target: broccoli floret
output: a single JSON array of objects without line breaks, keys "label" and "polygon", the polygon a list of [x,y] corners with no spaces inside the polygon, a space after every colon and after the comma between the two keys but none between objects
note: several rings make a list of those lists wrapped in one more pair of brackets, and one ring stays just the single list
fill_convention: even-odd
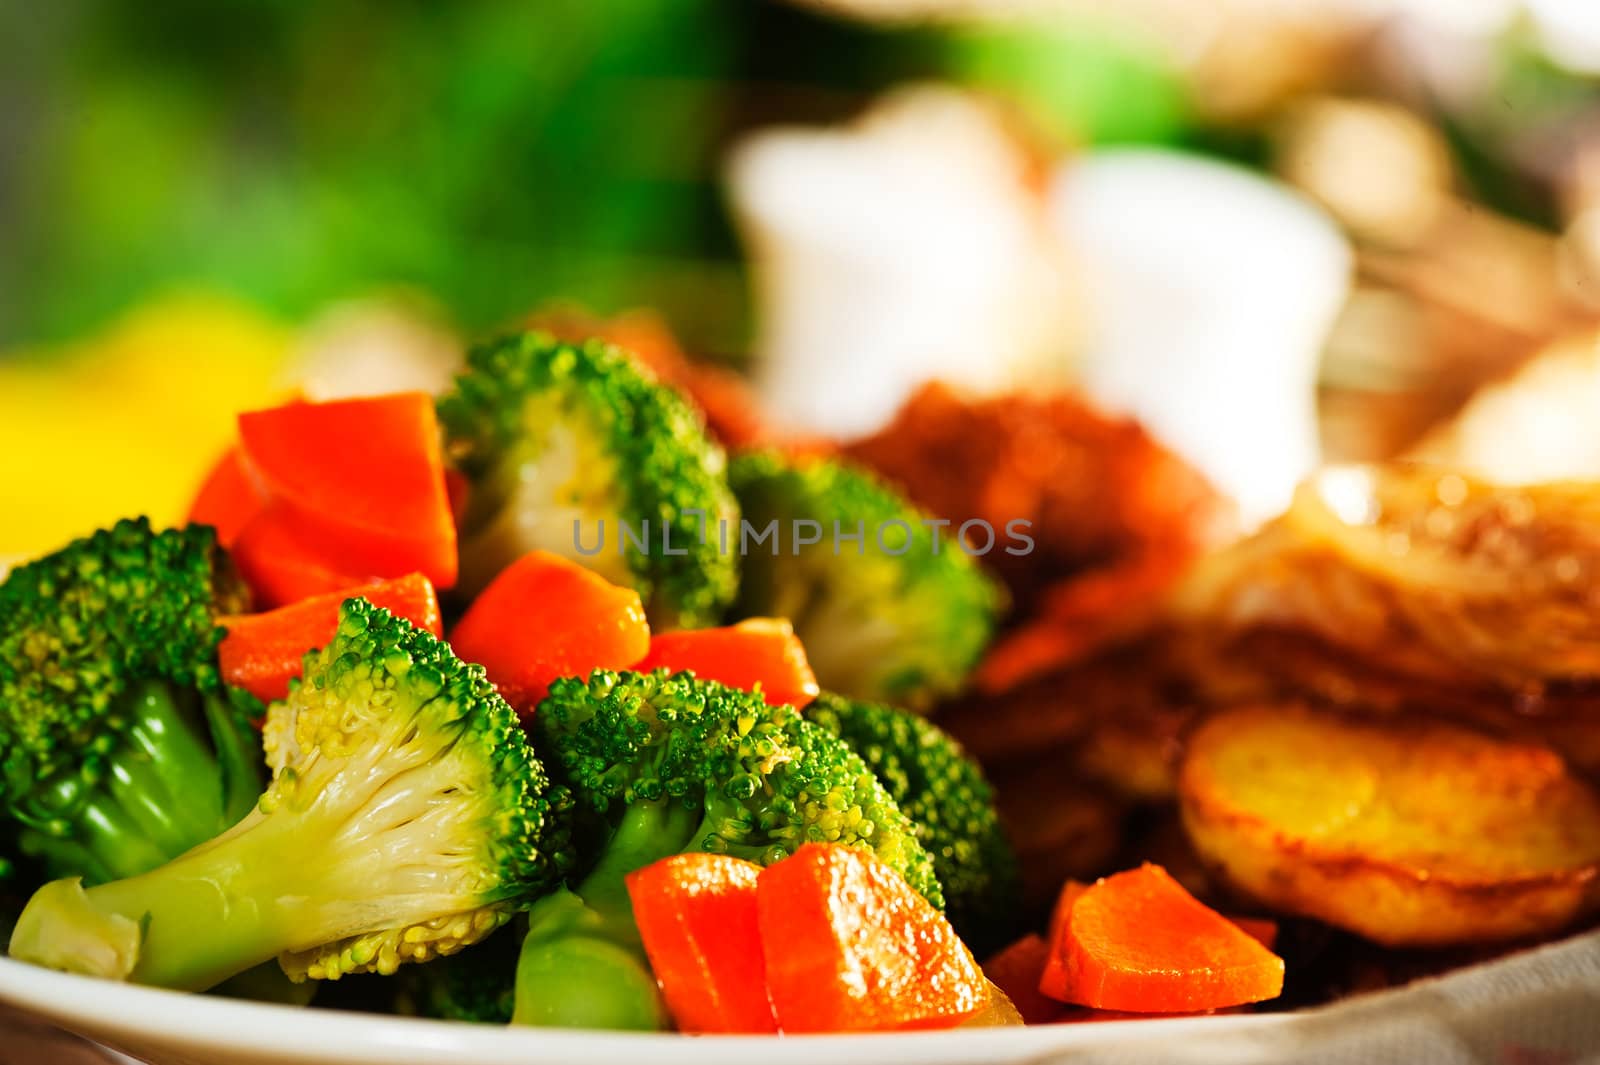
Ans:
[{"label": "broccoli floret", "polygon": [[980,955],[1009,941],[1017,930],[1021,904],[1017,861],[995,808],[993,791],[982,771],[954,739],[927,720],[889,706],[853,701],[825,692],[804,711],[808,720],[845,741],[868,765],[913,824],[915,834],[930,855],[947,903],[946,912],[957,931]]},{"label": "broccoli floret", "polygon": [[577,888],[551,893],[532,908],[518,971],[516,1022],[552,1026],[659,1028],[666,1022],[624,888],[626,874],[674,853],[697,850],[730,854],[766,865],[782,859],[806,842],[832,842],[871,849],[938,907],[944,900],[928,856],[914,836],[912,826],[865,764],[839,739],[809,722],[790,706],[769,706],[758,696],[682,673],[659,670],[648,674],[596,671],[589,677],[557,680],[535,714],[536,740],[556,775],[573,793],[580,849],[590,860],[590,870]]},{"label": "broccoli floret", "polygon": [[275,956],[292,979],[330,979],[359,971],[393,972],[401,964],[446,955],[481,939],[562,877],[571,857],[564,795],[551,788],[510,707],[497,695],[480,667],[463,664],[434,636],[359,598],[343,604],[336,634],[327,646],[304,657],[303,680],[269,710],[264,739],[273,778],[249,815],[224,833],[150,873],[86,889],[75,879],[53,881],[33,895],[10,942],[13,956],[60,969],[183,989],[201,989]]},{"label": "broccoli floret", "polygon": [[791,460],[772,451],[738,455],[730,465],[730,478],[752,536],[765,539],[744,545],[744,570],[737,608],[738,616],[777,616],[790,618],[822,686],[855,697],[925,710],[936,698],[957,691],[987,645],[1004,598],[1000,588],[961,547],[948,529],[937,541],[928,516],[864,469],[830,459]]},{"label": "broccoli floret", "polygon": [[248,595],[208,526],[157,532],[142,518],[120,522],[11,572],[0,588],[0,816],[15,823],[16,847],[54,877],[76,875],[93,884],[145,872],[220,832],[248,812],[264,781],[260,744],[248,720],[260,712],[259,702],[223,683],[217,667],[218,615],[242,611]]},{"label": "broccoli floret", "polygon": [[472,484],[462,527],[460,591],[473,595],[522,554],[538,548],[568,557],[640,592],[653,624],[663,628],[711,624],[735,594],[738,559],[721,549],[717,532],[723,523],[737,524],[736,502],[725,480],[725,455],[707,436],[699,415],[673,390],[654,381],[622,351],[596,341],[573,346],[536,332],[480,345],[467,355],[467,371],[438,405],[450,457]]}]

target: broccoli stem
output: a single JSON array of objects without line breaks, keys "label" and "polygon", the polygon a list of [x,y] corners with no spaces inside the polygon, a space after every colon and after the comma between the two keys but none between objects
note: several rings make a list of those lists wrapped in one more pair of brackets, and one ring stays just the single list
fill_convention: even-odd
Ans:
[{"label": "broccoli stem", "polygon": [[[70,817],[54,816],[29,819],[17,842],[24,855],[41,859],[54,874],[80,874],[90,885],[138,875],[216,835],[248,812],[261,788],[259,746],[222,695],[201,696],[197,713],[190,693],[161,681],[148,681],[128,690],[118,705],[118,714],[126,723],[106,760],[106,771],[100,784],[84,795],[81,777],[62,774],[48,790],[48,809],[73,811]],[[215,792],[204,787],[207,781],[217,781]]]},{"label": "broccoli stem", "polygon": [[700,818],[679,803],[643,800],[629,805],[601,858],[575,891],[560,890],[542,898],[529,912],[529,930],[518,961],[514,1024],[550,1027],[575,1027],[620,1030],[662,1030],[669,1019],[639,937],[625,883],[626,874],[685,849],[695,840]]},{"label": "broccoli stem", "polygon": [[[147,873],[74,892],[62,886],[76,884],[75,880],[57,881],[37,893],[19,918],[10,948],[13,956],[73,971],[186,990],[204,990],[239,972],[273,958],[293,942],[310,919],[297,927],[297,912],[316,891],[301,881],[315,864],[295,818],[272,818],[257,812],[220,838]],[[108,970],[103,960],[108,953],[107,929],[120,930],[123,921],[140,930],[134,952],[117,951],[125,961]],[[34,953],[37,944],[50,944],[54,958]],[[60,944],[75,945],[64,952]]]}]

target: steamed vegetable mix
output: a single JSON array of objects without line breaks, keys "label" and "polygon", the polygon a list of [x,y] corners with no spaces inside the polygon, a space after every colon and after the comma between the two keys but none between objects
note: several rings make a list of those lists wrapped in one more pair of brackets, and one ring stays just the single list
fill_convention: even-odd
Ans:
[{"label": "steamed vegetable mix", "polygon": [[520,712],[530,711],[546,695],[550,683],[560,676],[586,675],[594,669],[621,669],[633,666],[649,650],[651,635],[638,592],[609,583],[604,577],[556,554],[535,550],[502,571],[474,601],[451,633],[451,646],[463,659],[483,665],[503,696]]},{"label": "steamed vegetable mix", "polygon": [[[964,687],[996,628],[1005,596],[962,540],[866,470],[832,458],[751,451],[726,464],[695,411],[621,350],[524,333],[474,348],[451,392],[284,405],[240,416],[238,439],[199,488],[188,527],[161,532],[128,520],[17,569],[0,585],[0,922],[25,897],[8,940],[13,957],[77,974],[285,1001],[281,986],[366,974],[330,1003],[475,1023],[703,1033],[814,1033],[1044,1023],[1087,1011],[1193,1012],[1268,1000],[1282,989],[1283,962],[1269,951],[1274,924],[1238,925],[1202,904],[1153,865],[1062,890],[1047,935],[1028,935],[1017,864],[983,768],[926,714]],[[1296,752],[1298,773],[1337,756],[1391,768],[1385,740],[1292,715],[1268,723],[1237,710],[1201,724],[1184,759],[1184,812],[1198,847],[1236,884],[1285,909],[1348,921],[1348,907],[1304,901],[1298,885],[1326,883],[1328,864],[1300,824],[1265,809],[1238,769],[1257,750]],[[1497,746],[1459,777],[1548,787],[1573,815],[1567,837],[1587,844],[1600,817],[1589,791]],[[1518,881],[1527,912],[1572,917],[1581,876]],[[1469,808],[1501,827],[1508,806],[1486,785]],[[1350,774],[1330,771],[1303,804],[1340,794]],[[1533,834],[1520,857],[1547,855],[1553,836]],[[1396,920],[1380,911],[1369,933],[1392,931]]]},{"label": "steamed vegetable mix", "polygon": [[937,698],[959,691],[990,639],[1002,601],[1001,589],[947,532],[939,540],[931,518],[864,469],[827,457],[791,460],[773,451],[738,455],[729,472],[749,534],[742,544],[744,568],[736,610],[739,615],[790,618],[822,686],[849,696],[927,710]]},{"label": "steamed vegetable mix", "polygon": [[600,343],[569,344],[530,332],[478,346],[467,355],[467,371],[438,405],[451,459],[470,480],[460,538],[464,593],[476,594],[516,560],[537,549],[563,555],[639,592],[653,623],[662,628],[708,624],[730,603],[738,584],[738,558],[719,545],[719,527],[738,524],[737,506],[725,480],[724,455],[707,436],[700,418],[672,389],[655,381],[623,352]]},{"label": "steamed vegetable mix", "polygon": [[270,707],[264,738],[272,780],[248,814],[234,826],[160,868],[85,890],[76,878],[52,882],[36,892],[20,918],[9,949],[15,957],[60,969],[177,988],[201,989],[274,956],[292,978],[328,979],[363,971],[392,972],[402,964],[450,954],[483,938],[558,882],[572,862],[564,796],[550,789],[540,762],[526,743],[512,713],[477,668],[461,663],[436,637],[359,598],[345,603],[332,642],[306,657],[303,677],[285,700]]},{"label": "steamed vegetable mix", "polygon": [[585,679],[558,679],[533,716],[534,734],[558,781],[571,789],[576,807],[575,829],[589,869],[571,888],[550,894],[533,906],[518,976],[517,1021],[531,1024],[658,1028],[667,1020],[641,946],[626,892],[626,875],[674,853],[697,850],[743,858],[764,865],[779,862],[809,841],[827,841],[870,850],[938,908],[943,894],[913,827],[860,758],[832,734],[808,722],[790,706],[770,706],[757,695],[661,669],[648,674],[597,671]]},{"label": "steamed vegetable mix", "polygon": [[82,877],[91,884],[141,874],[221,832],[251,809],[265,776],[260,748],[248,721],[261,710],[249,694],[229,687],[217,668],[218,618],[242,610],[247,593],[208,526],[156,532],[142,519],[119,523],[11,572],[0,588],[0,807],[19,852],[38,861],[49,875]]}]

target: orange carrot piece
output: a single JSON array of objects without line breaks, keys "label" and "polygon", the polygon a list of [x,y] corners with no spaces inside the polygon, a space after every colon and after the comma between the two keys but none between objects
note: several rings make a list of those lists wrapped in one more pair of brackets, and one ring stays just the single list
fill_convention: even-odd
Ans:
[{"label": "orange carrot piece", "polygon": [[217,462],[206,477],[189,509],[187,522],[213,525],[217,530],[219,543],[230,548],[246,523],[259,511],[265,501],[264,496],[249,474],[239,448],[235,446],[229,449]]},{"label": "orange carrot piece", "polygon": [[1047,939],[1048,943],[1054,944],[1059,940],[1073,905],[1089,886],[1077,880],[1070,879],[1064,882],[1052,911]]},{"label": "orange carrot piece", "polygon": [[726,855],[687,853],[670,857],[627,875],[626,885],[641,938],[662,994],[679,1030],[696,1033],[775,1033],[778,1027],[767,992],[757,910],[757,882],[760,866]]},{"label": "orange carrot piece", "polygon": [[218,648],[220,670],[228,684],[246,689],[266,703],[287,696],[291,680],[300,676],[305,652],[326,645],[335,636],[341,603],[350,598],[363,597],[439,637],[442,633],[439,605],[433,586],[419,573],[395,580],[359,585],[314,597],[264,613],[220,618],[218,624],[228,631]]},{"label": "orange carrot piece", "polygon": [[982,967],[988,978],[1004,992],[1019,1012],[1025,1024],[1050,1023],[1060,1018],[1066,1009],[1062,1004],[1042,994],[1039,987],[1046,963],[1051,954],[1050,946],[1045,939],[1036,933],[1031,933],[1019,939],[984,962]]},{"label": "orange carrot piece", "polygon": [[1150,864],[1097,881],[1073,902],[1053,954],[1059,955],[1059,968],[1047,967],[1039,990],[1052,998],[1099,1009],[1171,1013],[1211,1010],[1274,998],[1282,992],[1285,963],[1228,919],[1195,899],[1161,867]]},{"label": "orange carrot piece", "polygon": [[550,682],[562,676],[585,676],[594,670],[632,668],[649,650],[650,632],[640,597],[634,590],[613,585],[590,570],[553,553],[537,551],[523,557],[506,569],[480,594],[456,626],[449,640],[459,657],[483,665],[508,702],[526,715],[547,693]]},{"label": "orange carrot piece", "polygon": [[1042,994],[1059,1000],[1053,990],[1062,986],[1065,979],[1063,939],[1073,905],[1089,887],[1084,883],[1070,879],[1064,882],[1052,912],[1046,940],[1049,951],[1036,989]]},{"label": "orange carrot piece", "polygon": [[765,868],[758,879],[757,904],[769,991],[780,1028],[785,1032],[839,1032],[952,1026],[986,1006],[990,998],[984,974],[946,919],[890,868],[866,850],[836,845],[807,843],[787,858]]},{"label": "orange carrot piece", "polygon": [[232,558],[252,591],[255,608],[263,610],[278,607],[361,583],[371,575],[345,572],[301,537],[295,519],[278,503],[270,502],[246,523],[232,547]]},{"label": "orange carrot piece", "polygon": [[393,577],[420,571],[441,589],[453,586],[457,575],[456,533],[446,486],[441,443],[432,397],[420,392],[323,403],[295,403],[239,416],[242,451],[249,468],[271,498],[283,504],[293,516],[298,534],[338,567],[364,576]]},{"label": "orange carrot piece", "polygon": [[800,642],[787,618],[751,618],[727,627],[659,633],[652,637],[648,654],[636,667],[641,671],[664,667],[674,671],[692,670],[697,676],[749,691],[759,690],[767,704],[803,707],[812,701],[820,690]]}]

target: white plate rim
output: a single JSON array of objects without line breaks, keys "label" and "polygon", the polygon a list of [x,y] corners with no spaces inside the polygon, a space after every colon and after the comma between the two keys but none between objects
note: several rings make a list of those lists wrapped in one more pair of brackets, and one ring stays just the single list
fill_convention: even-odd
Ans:
[{"label": "white plate rim", "polygon": [[585,1030],[514,1028],[294,1007],[205,996],[119,983],[47,970],[0,957],[0,1001],[41,1016],[67,1030],[116,1044],[123,1038],[138,1046],[245,1052],[287,1063],[326,1061],[335,1056],[354,1065],[392,1065],[410,1060],[467,1065],[524,1065],[536,1061],[648,1060],[654,1065],[704,1065],[760,1060],[763,1065],[796,1065],[824,1060],[831,1063],[1024,1061],[1053,1051],[1139,1039],[1222,1033],[1273,1026],[1293,1018],[1291,1013],[1247,1014],[1052,1025],[1009,1029],[964,1029],[894,1033],[787,1036],[685,1036],[668,1033],[625,1033]]}]

